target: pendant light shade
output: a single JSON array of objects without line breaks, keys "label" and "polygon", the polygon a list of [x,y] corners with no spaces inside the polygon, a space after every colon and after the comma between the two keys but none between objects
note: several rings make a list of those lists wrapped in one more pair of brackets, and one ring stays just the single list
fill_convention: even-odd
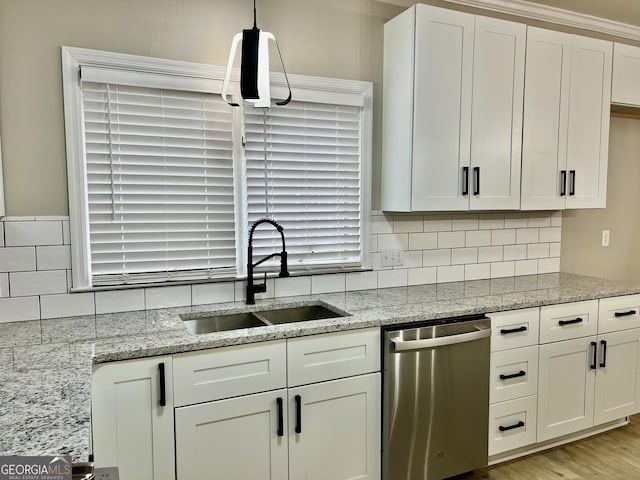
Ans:
[{"label": "pendant light shade", "polygon": [[254,26],[250,29],[246,29],[234,36],[227,64],[222,89],[222,98],[231,106],[239,106],[239,104],[228,101],[227,96],[228,86],[231,72],[239,44],[242,44],[241,51],[241,66],[240,77],[241,95],[244,100],[256,107],[266,108],[271,106],[269,75],[269,41],[273,42],[276,46],[289,92],[288,96],[285,100],[277,101],[275,105],[287,105],[291,99],[291,90],[279,47],[273,34],[259,29],[256,24],[256,9],[254,0]]}]

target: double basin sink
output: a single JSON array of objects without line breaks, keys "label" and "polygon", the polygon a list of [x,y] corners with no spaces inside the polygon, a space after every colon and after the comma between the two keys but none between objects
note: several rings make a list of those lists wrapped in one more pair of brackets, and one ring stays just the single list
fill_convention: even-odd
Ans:
[{"label": "double basin sink", "polygon": [[293,323],[304,321],[335,318],[349,316],[349,314],[324,304],[317,302],[293,307],[289,307],[249,312],[230,313],[217,315],[205,316],[198,314],[181,315],[181,318],[190,333],[197,334],[219,332],[239,329]]}]

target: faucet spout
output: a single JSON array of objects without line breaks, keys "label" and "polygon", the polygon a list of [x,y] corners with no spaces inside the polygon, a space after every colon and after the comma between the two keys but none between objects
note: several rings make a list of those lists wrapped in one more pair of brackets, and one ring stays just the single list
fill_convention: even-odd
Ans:
[{"label": "faucet spout", "polygon": [[[247,271],[246,304],[255,304],[255,293],[266,292],[266,273],[264,283],[260,284],[254,284],[253,276],[255,267],[276,256],[280,256],[280,277],[289,277],[287,260],[286,243],[285,244],[284,228],[274,220],[269,218],[262,218],[253,223],[249,230],[248,248]],[[253,263],[253,236],[256,228],[263,223],[267,223],[273,226],[281,235],[282,249],[280,252],[275,252]]]}]

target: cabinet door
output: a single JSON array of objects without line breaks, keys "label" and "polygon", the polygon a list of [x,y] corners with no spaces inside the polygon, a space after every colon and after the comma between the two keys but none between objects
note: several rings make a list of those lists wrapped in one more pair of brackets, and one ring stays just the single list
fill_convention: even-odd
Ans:
[{"label": "cabinet door", "polygon": [[611,83],[613,42],[573,35],[572,42],[567,151],[567,168],[568,172],[566,208],[605,208],[606,199]]},{"label": "cabinet door", "polygon": [[470,190],[470,207],[475,210],[488,209],[518,209],[520,204],[521,149],[526,33],[526,25],[476,15],[473,66],[473,83]]},{"label": "cabinet door", "polygon": [[539,348],[538,418],[537,441],[540,442],[588,428],[593,425],[595,379],[596,373],[594,360],[596,336],[542,345]]},{"label": "cabinet door", "polygon": [[619,43],[614,43],[614,50],[611,102],[621,104],[640,106],[640,48],[635,46],[627,45]]},{"label": "cabinet door", "polygon": [[626,331],[606,334],[598,337],[599,356],[595,390],[595,409],[594,424],[599,424],[618,419],[640,412],[640,328]]},{"label": "cabinet door", "polygon": [[463,195],[463,168],[469,168],[470,156],[474,15],[418,4],[416,18],[414,85],[414,106],[412,210],[468,210],[470,197]]},{"label": "cabinet door", "polygon": [[376,480],[380,478],[380,401],[381,395],[380,374],[376,373],[301,387],[289,390],[289,430],[290,478],[312,480],[354,480],[359,479]]},{"label": "cabinet door", "polygon": [[[176,444],[176,462],[177,478],[181,480],[205,479],[244,480],[287,480],[286,390],[282,390],[177,408],[175,416]],[[281,399],[282,410],[279,410],[278,399]],[[282,423],[282,428],[279,433],[280,418]]]},{"label": "cabinet door", "polygon": [[566,170],[567,136],[571,57],[571,35],[532,27],[528,27],[527,34],[526,65],[524,103],[522,170],[522,189],[521,208],[525,210],[548,209],[562,209],[565,205],[565,196],[561,195],[565,187],[564,176],[561,172]]},{"label": "cabinet door", "polygon": [[[171,357],[157,357],[147,359],[135,360],[95,365],[92,379],[92,414],[93,448],[96,467],[118,467],[120,480],[166,480],[175,478],[174,457],[173,405]],[[160,365],[164,365],[165,406],[161,406],[161,369]]]}]

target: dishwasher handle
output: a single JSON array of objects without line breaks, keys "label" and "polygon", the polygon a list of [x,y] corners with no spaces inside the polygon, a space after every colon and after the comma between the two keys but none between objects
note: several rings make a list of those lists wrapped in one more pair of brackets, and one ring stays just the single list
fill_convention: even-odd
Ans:
[{"label": "dishwasher handle", "polygon": [[391,338],[390,340],[394,345],[395,352],[418,350],[451,345],[461,343],[469,342],[489,337],[492,329],[476,325],[477,331],[454,335],[433,338],[414,340],[404,340],[397,338]]}]

